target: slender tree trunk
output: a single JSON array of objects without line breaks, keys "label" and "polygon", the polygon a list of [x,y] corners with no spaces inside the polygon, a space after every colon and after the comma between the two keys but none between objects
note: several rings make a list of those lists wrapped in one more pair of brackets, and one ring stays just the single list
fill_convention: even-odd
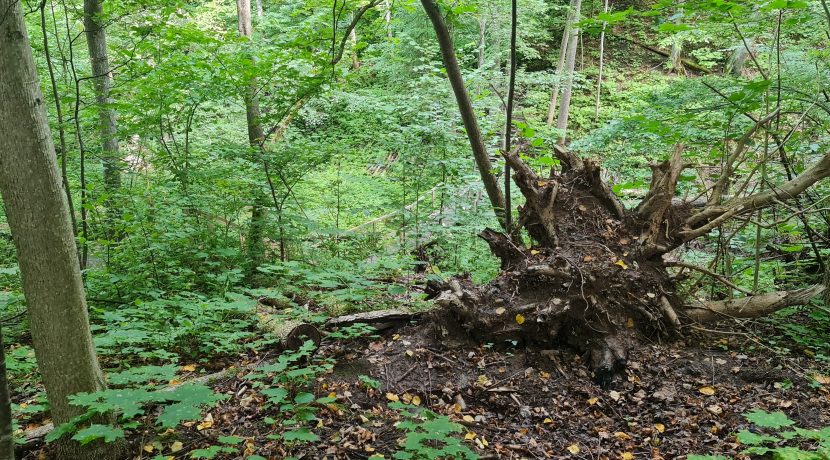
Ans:
[{"label": "slender tree trunk", "polygon": [[481,70],[484,66],[485,60],[486,29],[486,20],[483,16],[479,20],[479,36],[477,46],[477,68]]},{"label": "slender tree trunk", "polygon": [[[61,424],[80,414],[84,409],[69,404],[67,397],[80,392],[94,392],[105,388],[102,372],[99,367],[90,331],[84,291],[66,201],[38,78],[19,0],[0,0],[0,11],[6,12],[0,24],[0,99],[0,188],[18,256],[23,289],[27,304],[30,328],[39,368],[55,424]],[[108,458],[106,454],[90,448],[80,449],[78,443],[67,441],[61,445],[61,458]]]},{"label": "slender tree trunk", "polygon": [[556,70],[556,80],[553,87],[547,114],[547,123],[550,127],[554,124],[555,116],[562,76],[564,71],[566,55],[568,50],[570,30],[574,21],[573,16],[576,0],[571,0],[568,14],[560,46],[559,57],[559,61]]},{"label": "slender tree trunk", "polygon": [[7,380],[7,376],[5,362],[3,337],[1,327],[0,330],[0,460],[15,460],[12,424],[11,403]]},{"label": "slender tree trunk", "polygon": [[392,12],[392,8],[390,0],[384,0],[384,5],[385,9],[384,16],[384,20],[386,28],[386,32],[387,38],[392,38],[393,35],[391,26]]},{"label": "slender tree trunk", "polygon": [[[670,70],[679,75],[686,73],[683,64],[682,54],[684,42],[681,35],[674,35],[672,45],[669,57]],[[680,25],[682,16],[684,0],[678,1],[678,6],[674,23]]]},{"label": "slender tree trunk", "polygon": [[351,56],[352,62],[352,69],[357,70],[360,68],[360,63],[359,58],[357,52],[357,42],[356,27],[353,27],[350,32],[349,37],[350,35],[350,40],[352,44]]},{"label": "slender tree trunk", "polygon": [[[253,281],[257,268],[264,262],[265,248],[263,239],[265,230],[265,211],[266,199],[259,187],[255,187],[253,192],[254,198],[251,214],[250,226],[246,243],[246,249],[249,265],[247,275],[249,281]],[[261,144],[264,139],[264,132],[260,119],[261,115],[258,94],[258,85],[256,77],[252,77],[247,83],[244,96],[249,144],[253,155],[257,155],[261,148]],[[251,8],[250,0],[237,0],[238,24],[238,31],[241,36],[252,40],[253,33],[252,29]]]},{"label": "slender tree trunk", "polygon": [[573,26],[578,22],[580,16],[581,0],[574,0],[573,20],[568,34],[569,38],[565,66],[565,78],[561,103],[557,120],[556,126],[562,133],[558,143],[563,146],[566,140],[570,105],[572,94],[573,79],[579,34],[579,29]]},{"label": "slender tree trunk", "polygon": [[261,19],[264,15],[264,10],[262,0],[256,0],[257,17]]},{"label": "slender tree trunk", "polygon": [[442,15],[434,0],[420,0],[434,28],[442,55],[442,59],[456,99],[462,119],[480,175],[489,199],[500,224],[504,229],[505,223],[505,200],[496,177],[493,173],[493,168],[476,117],[453,47],[453,43]]},{"label": "slender tree trunk", "polygon": [[110,94],[113,83],[113,78],[108,57],[107,40],[106,32],[101,17],[103,10],[103,0],[84,0],[84,24],[91,65],[94,87],[99,116],[99,127],[101,142],[105,192],[108,197],[106,201],[107,213],[107,232],[110,239],[117,238],[113,228],[115,221],[120,215],[120,211],[114,201],[114,197],[120,188],[121,182],[119,144],[117,136],[116,111],[111,107],[112,102]]},{"label": "slender tree trunk", "polygon": [[43,0],[40,7],[41,31],[43,35],[43,39],[44,53],[50,78],[52,93],[55,105],[57,121],[57,126],[59,131],[60,147],[59,157],[60,161],[61,175],[62,183],[65,190],[70,216],[73,231],[73,235],[77,236],[77,225],[70,186],[68,181],[66,157],[67,153],[66,133],[63,124],[63,114],[61,101],[53,66],[48,38],[48,32],[46,23],[45,0]]},{"label": "slender tree trunk", "polygon": [[[511,5],[511,21],[510,44],[510,50],[509,54],[510,60],[508,84],[508,92],[506,112],[506,120],[504,138],[504,149],[505,153],[509,152],[512,147],[511,139],[513,119],[513,114],[515,95],[515,83],[517,67],[516,55],[517,43],[517,0],[512,0]],[[508,234],[512,233],[511,175],[511,170],[509,164],[505,161],[504,170],[505,217],[505,228]]]},{"label": "slender tree trunk", "polygon": [[[599,65],[597,78],[597,82],[595,106],[595,116],[598,120],[600,114],[601,94],[601,89],[603,73],[605,40],[605,35],[607,24],[603,24],[602,30],[600,36],[599,61]],[[609,10],[609,0],[604,0],[604,11],[606,14]]]}]

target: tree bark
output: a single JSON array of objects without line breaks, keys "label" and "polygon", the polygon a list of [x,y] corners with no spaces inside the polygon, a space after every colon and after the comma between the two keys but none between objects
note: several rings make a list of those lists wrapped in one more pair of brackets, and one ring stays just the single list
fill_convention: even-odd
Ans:
[{"label": "tree bark", "polygon": [[[57,423],[64,423],[84,411],[80,408],[69,404],[67,397],[80,392],[94,392],[105,388],[102,372],[99,367],[90,331],[84,291],[66,201],[44,106],[44,102],[21,9],[19,0],[0,0],[0,11],[6,12],[0,27],[0,113],[0,188],[18,257],[23,289],[27,304],[30,328],[39,368],[46,391],[52,419]],[[61,444],[62,458],[108,458],[116,449],[109,449],[110,454],[90,448],[81,449],[77,443],[68,441]]]},{"label": "tree bark", "polygon": [[[605,37],[607,24],[604,23],[600,34],[599,59],[596,91],[595,108],[595,118],[599,119],[601,99],[601,89],[603,73],[604,61]],[[604,0],[604,7],[603,9],[604,13],[608,13],[609,9],[609,0]]]},{"label": "tree bark", "polygon": [[561,136],[558,141],[559,145],[565,145],[568,124],[570,104],[572,95],[573,81],[577,48],[579,35],[579,29],[573,26],[579,21],[581,5],[581,0],[574,0],[573,22],[571,22],[568,34],[568,47],[566,55],[565,70],[565,80],[563,90],[562,99],[557,120],[556,126],[561,132]]},{"label": "tree bark", "polygon": [[420,0],[434,28],[441,51],[443,63],[452,87],[478,170],[492,207],[502,227],[505,228],[505,200],[496,177],[493,173],[493,168],[477,120],[455,53],[452,40],[442,15],[434,0]]},{"label": "tree bark", "polygon": [[119,142],[117,136],[117,115],[113,108],[110,94],[113,83],[113,78],[108,55],[106,31],[101,18],[103,11],[103,0],[84,0],[84,24],[92,72],[92,77],[99,116],[99,128],[102,151],[102,157],[105,191],[108,197],[106,201],[107,211],[107,230],[109,238],[118,237],[113,232],[114,220],[121,214],[113,199],[121,185],[121,160],[119,150]]},{"label": "tree bark", "polygon": [[[246,240],[246,250],[248,257],[247,279],[252,282],[257,272],[257,268],[263,263],[265,255],[265,245],[263,240],[265,229],[265,209],[266,199],[259,187],[255,186],[253,192],[254,196],[249,231]],[[264,138],[264,131],[260,120],[261,116],[258,94],[258,83],[256,77],[251,77],[246,84],[244,95],[249,146],[251,147],[251,154],[255,156],[262,154],[261,149]],[[252,40],[253,32],[250,0],[236,0],[238,16],[238,31],[241,36]],[[258,162],[255,157],[253,162]]]},{"label": "tree bark", "polygon": [[567,17],[563,32],[559,53],[559,59],[556,71],[556,79],[552,91],[546,119],[549,126],[554,124],[559,93],[561,85],[562,77],[565,66],[565,62],[569,44],[569,36],[570,30],[574,21],[573,14],[576,0],[571,0]]},{"label": "tree bark", "polygon": [[350,32],[349,35],[352,46],[351,54],[352,64],[352,69],[357,71],[360,67],[360,63],[359,58],[357,51],[357,42],[356,27],[353,27]]},{"label": "tree bark", "polygon": [[7,376],[5,362],[3,337],[1,327],[0,330],[0,459],[5,460],[14,460],[15,456],[12,426],[12,420],[10,394],[8,389]]}]

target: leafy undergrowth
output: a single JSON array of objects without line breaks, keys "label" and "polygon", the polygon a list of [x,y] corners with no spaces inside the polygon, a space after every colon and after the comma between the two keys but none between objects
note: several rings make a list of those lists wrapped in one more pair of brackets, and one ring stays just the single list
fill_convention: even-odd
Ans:
[{"label": "leafy undergrowth", "polygon": [[[169,406],[150,406],[128,437],[134,458],[412,458],[537,458],[674,459],[697,453],[719,458],[750,458],[777,448],[810,453],[816,457],[776,457],[781,458],[825,458],[816,453],[826,441],[819,430],[830,425],[830,396],[823,376],[801,371],[808,358],[779,358],[739,352],[747,345],[701,335],[694,340],[707,346],[701,350],[661,344],[636,350],[625,374],[619,377],[613,389],[605,392],[592,384],[580,357],[563,350],[533,350],[473,343],[453,337],[436,338],[432,328],[422,324],[372,335],[366,327],[351,327],[330,335],[316,353],[309,345],[296,352],[251,354],[236,366],[238,370],[213,384],[215,402],[205,401],[207,409],[169,429],[162,423]],[[50,451],[30,452],[28,459]]]}]

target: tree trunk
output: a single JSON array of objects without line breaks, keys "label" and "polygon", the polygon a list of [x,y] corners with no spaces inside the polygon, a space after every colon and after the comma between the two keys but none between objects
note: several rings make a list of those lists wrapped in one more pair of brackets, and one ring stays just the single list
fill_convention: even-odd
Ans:
[{"label": "tree trunk", "polygon": [[[265,198],[259,187],[254,187],[254,201],[252,206],[250,226],[246,243],[246,251],[248,255],[248,262],[247,277],[249,282],[253,281],[257,269],[264,261],[265,246],[263,241],[265,228]],[[258,85],[256,77],[251,77],[247,83],[245,90],[244,99],[249,144],[251,148],[251,155],[261,154],[261,145],[264,140],[264,132],[260,119],[261,115],[258,94]],[[251,6],[250,0],[237,0],[238,24],[238,31],[240,35],[251,40],[253,33],[252,29]],[[258,162],[255,157],[254,162]]]},{"label": "tree trunk", "polygon": [[547,113],[547,125],[552,126],[554,123],[559,92],[560,90],[562,77],[565,66],[565,61],[569,43],[569,36],[570,30],[574,21],[573,14],[576,0],[571,0],[568,14],[561,41],[559,55],[559,59],[556,71],[556,80],[553,87],[550,101]]},{"label": "tree trunk", "polygon": [[5,363],[4,348],[2,329],[0,329],[0,459],[5,460],[13,460],[15,459],[12,423],[11,404],[7,381],[7,376]]},{"label": "tree trunk", "polygon": [[452,87],[477,167],[492,207],[502,227],[505,227],[505,200],[496,177],[493,173],[493,168],[477,120],[455,53],[452,40],[440,10],[434,0],[420,0],[435,30],[445,68]]},{"label": "tree trunk", "polygon": [[568,45],[565,64],[565,78],[561,103],[557,120],[556,127],[562,132],[558,142],[561,146],[565,144],[567,131],[570,105],[572,94],[573,79],[579,34],[579,29],[573,26],[579,21],[581,5],[581,0],[574,0],[574,6],[573,17],[568,34]]},{"label": "tree trunk", "polygon": [[477,46],[477,68],[481,70],[484,66],[485,60],[486,36],[486,32],[487,28],[486,18],[482,16],[478,21],[479,29],[479,36]]},{"label": "tree trunk", "polygon": [[119,144],[117,136],[116,111],[111,107],[112,102],[110,94],[113,83],[113,78],[108,57],[106,32],[101,17],[103,10],[103,0],[84,0],[84,25],[91,65],[96,102],[99,114],[99,129],[101,141],[105,191],[107,195],[106,205],[107,209],[107,226],[108,238],[118,238],[113,232],[114,221],[121,215],[118,207],[113,200],[121,185],[121,160],[119,152]]},{"label": "tree trunk", "polygon": [[[0,0],[0,11],[6,12],[0,26],[0,83],[0,176],[0,188],[18,257],[23,289],[27,304],[30,328],[39,368],[46,391],[52,419],[59,425],[84,412],[80,407],[69,405],[68,396],[81,392],[94,392],[104,388],[104,379],[98,364],[89,326],[84,290],[66,202],[38,78],[23,18],[20,1],[14,0]],[[67,441],[61,445],[62,458],[109,458],[105,453]]]},{"label": "tree trunk", "polygon": [[746,43],[742,42],[736,46],[728,59],[725,68],[726,72],[736,77],[740,77],[750,56],[756,53],[755,39],[747,39]]},{"label": "tree trunk", "polygon": [[392,6],[390,0],[384,0],[384,19],[386,31],[387,38],[392,38],[393,34],[391,25],[392,13]]},{"label": "tree trunk", "polygon": [[352,65],[352,70],[357,70],[360,68],[360,64],[359,57],[357,53],[357,42],[356,27],[351,29],[349,34],[352,47],[351,53]]},{"label": "tree trunk", "polygon": [[[603,73],[604,61],[605,37],[607,24],[604,23],[600,34],[599,59],[596,93],[595,106],[595,118],[599,118],[600,113],[601,95],[601,89]],[[603,9],[604,13],[608,13],[609,9],[609,0],[604,0],[604,7]]]}]

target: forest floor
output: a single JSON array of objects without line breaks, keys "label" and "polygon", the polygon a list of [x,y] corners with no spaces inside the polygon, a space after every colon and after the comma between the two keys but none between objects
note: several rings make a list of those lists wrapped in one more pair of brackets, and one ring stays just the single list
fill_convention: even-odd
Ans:
[{"label": "forest floor", "polygon": [[[625,374],[618,376],[612,387],[604,390],[593,384],[580,357],[566,350],[500,349],[459,339],[436,340],[435,329],[424,322],[384,331],[370,338],[325,341],[314,359],[331,358],[334,368],[315,377],[316,397],[331,395],[337,402],[319,405],[316,441],[294,445],[270,438],[275,428],[262,420],[275,414],[243,370],[215,383],[215,389],[230,397],[208,412],[204,421],[178,429],[179,451],[154,458],[190,458],[190,450],[215,444],[219,436],[235,436],[245,439],[234,454],[220,454],[214,458],[245,458],[253,453],[267,458],[358,459],[380,454],[390,459],[406,434],[394,425],[403,419],[401,410],[389,408],[391,400],[427,408],[463,426],[454,436],[483,458],[675,459],[694,453],[736,456],[745,448],[736,442],[735,432],[752,428],[742,414],[755,409],[784,412],[801,428],[820,428],[830,425],[830,393],[827,386],[817,385],[813,373],[804,369],[817,362],[804,357],[775,355],[753,338],[760,332],[721,334],[697,331],[683,343],[648,345],[634,351]],[[133,438],[134,451],[149,459],[167,449],[163,446],[152,455],[141,451],[148,439]],[[241,367],[274,359],[274,353],[261,353],[237,365]]]}]

